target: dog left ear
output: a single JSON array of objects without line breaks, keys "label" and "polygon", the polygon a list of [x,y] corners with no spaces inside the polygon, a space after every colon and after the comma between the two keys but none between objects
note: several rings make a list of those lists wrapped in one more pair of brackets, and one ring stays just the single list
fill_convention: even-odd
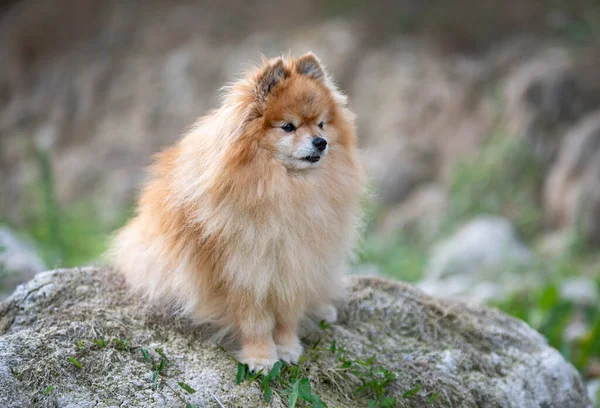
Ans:
[{"label": "dog left ear", "polygon": [[308,76],[316,80],[325,80],[325,72],[319,61],[315,55],[311,53],[307,53],[296,61],[296,69],[298,73]]},{"label": "dog left ear", "polygon": [[266,62],[266,66],[261,73],[257,81],[257,90],[258,98],[261,102],[265,100],[271,91],[289,75],[285,68],[283,60],[280,58],[272,62],[264,61]]}]

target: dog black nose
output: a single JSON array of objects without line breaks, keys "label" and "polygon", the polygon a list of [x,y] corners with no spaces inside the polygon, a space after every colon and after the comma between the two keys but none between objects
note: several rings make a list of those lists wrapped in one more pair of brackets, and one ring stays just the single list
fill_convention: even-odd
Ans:
[{"label": "dog black nose", "polygon": [[327,145],[327,141],[323,138],[319,137],[315,137],[312,142],[315,147],[320,151],[326,150],[325,149]]}]

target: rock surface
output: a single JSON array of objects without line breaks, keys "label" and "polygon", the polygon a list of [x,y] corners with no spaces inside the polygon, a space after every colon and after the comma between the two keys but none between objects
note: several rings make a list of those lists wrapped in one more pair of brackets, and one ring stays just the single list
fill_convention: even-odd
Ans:
[{"label": "rock surface", "polygon": [[[185,322],[145,312],[135,300],[125,295],[121,280],[107,269],[91,267],[43,272],[17,290],[0,308],[0,407],[40,406],[87,407],[129,406],[133,407],[186,405],[174,394],[178,381],[183,381],[198,391],[193,395],[181,395],[186,402],[204,406],[235,406],[256,407],[265,405],[257,382],[235,386],[236,363],[229,354],[207,339],[205,329],[188,327]],[[321,338],[322,344],[329,344],[333,338],[339,344],[345,344],[349,355],[366,359],[377,352],[377,362],[399,375],[386,391],[399,400],[397,406],[422,407],[591,407],[579,374],[538,334],[525,324],[498,311],[434,299],[405,284],[374,278],[351,278],[348,299],[340,308],[340,322],[327,330],[310,333],[306,343]],[[304,368],[314,387],[329,406],[366,407],[366,400],[359,396],[350,401],[344,398],[344,380],[324,381],[334,361],[329,350],[323,350],[318,358],[309,357]],[[156,392],[152,388],[152,373],[139,352],[122,351],[111,342],[105,349],[91,346],[93,338],[129,338],[131,347],[162,348],[171,361]],[[408,399],[401,396],[416,385],[421,384],[421,390]],[[274,394],[270,407],[286,406],[278,394]],[[81,368],[68,361],[68,356],[76,356]],[[80,339],[86,351],[78,351],[77,344]],[[54,388],[43,394],[52,383]],[[428,402],[437,391],[439,396]]]},{"label": "rock surface", "polygon": [[15,288],[19,284],[28,281],[37,273],[45,270],[44,262],[38,256],[32,246],[18,238],[11,230],[5,227],[0,227],[0,299],[6,298]]}]

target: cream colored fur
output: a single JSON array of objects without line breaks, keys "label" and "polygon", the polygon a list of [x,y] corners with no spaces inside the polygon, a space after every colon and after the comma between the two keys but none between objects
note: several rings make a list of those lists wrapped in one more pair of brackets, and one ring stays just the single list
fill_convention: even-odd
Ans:
[{"label": "cream colored fur", "polygon": [[[308,313],[335,320],[333,302],[343,294],[342,276],[355,241],[359,201],[363,186],[363,173],[357,162],[353,118],[346,106],[346,100],[327,75],[314,79],[304,65],[318,62],[312,54],[296,59],[272,59],[228,88],[221,107],[198,121],[179,143],[157,156],[150,180],[142,192],[136,216],[117,234],[110,252],[114,263],[132,288],[153,304],[175,307],[178,312],[201,321],[214,321],[239,338],[242,348],[238,357],[252,369],[267,369],[279,358],[295,364],[303,350],[297,338],[298,320]],[[307,138],[319,131],[329,144],[326,152],[318,163],[294,162],[288,151],[294,147],[279,128],[267,123],[272,115],[294,115],[296,102],[310,97],[311,86],[324,107],[313,107],[330,118],[321,131],[307,120],[294,134],[298,139],[297,149],[306,149]],[[267,75],[275,75],[275,85],[263,96],[259,88]]]}]

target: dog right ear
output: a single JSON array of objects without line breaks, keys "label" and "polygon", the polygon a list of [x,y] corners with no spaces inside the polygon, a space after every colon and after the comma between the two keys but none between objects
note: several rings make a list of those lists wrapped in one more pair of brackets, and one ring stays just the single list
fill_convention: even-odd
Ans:
[{"label": "dog right ear", "polygon": [[305,75],[313,79],[321,81],[325,80],[326,76],[325,72],[320,62],[316,56],[311,52],[310,52],[299,58],[296,62],[296,68],[298,73]]},{"label": "dog right ear", "polygon": [[289,72],[285,68],[283,60],[279,58],[274,61],[266,63],[268,64],[260,73],[257,80],[256,93],[259,102],[264,102],[272,90],[281,82],[289,76]]}]

